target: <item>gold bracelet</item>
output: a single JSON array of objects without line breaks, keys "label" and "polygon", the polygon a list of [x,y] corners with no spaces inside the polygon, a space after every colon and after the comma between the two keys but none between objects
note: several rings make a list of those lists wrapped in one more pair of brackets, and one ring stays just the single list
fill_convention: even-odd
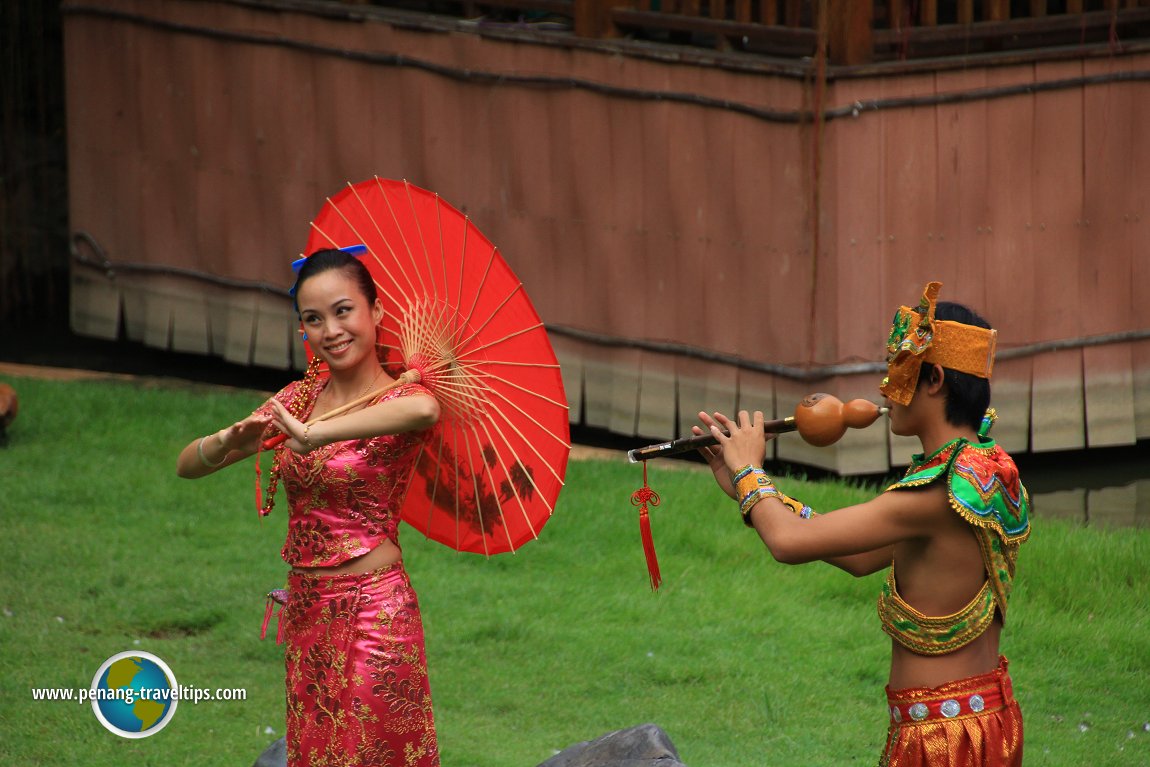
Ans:
[{"label": "gold bracelet", "polygon": [[[216,468],[223,464],[227,457],[228,452],[226,449],[223,457],[217,462],[213,463],[208,460],[203,449],[203,444],[207,437],[206,435],[197,442],[197,455],[203,466],[210,468]],[[220,440],[221,446],[223,446],[222,440]]]},{"label": "gold bracelet", "polygon": [[310,423],[305,424],[304,432],[301,440],[302,444],[306,446],[310,450],[315,448],[310,441],[309,432],[310,427]]}]

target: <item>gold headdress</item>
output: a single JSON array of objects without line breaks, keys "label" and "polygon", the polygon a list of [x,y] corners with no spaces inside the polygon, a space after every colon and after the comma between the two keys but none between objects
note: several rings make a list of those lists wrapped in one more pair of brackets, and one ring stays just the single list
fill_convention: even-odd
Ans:
[{"label": "gold headdress", "polygon": [[996,347],[996,331],[952,321],[935,320],[935,306],[941,283],[933,281],[926,286],[917,309],[901,306],[894,317],[887,345],[888,374],[880,386],[880,391],[893,402],[907,406],[913,398],[917,385],[921,366],[924,362],[987,379],[991,377]]}]

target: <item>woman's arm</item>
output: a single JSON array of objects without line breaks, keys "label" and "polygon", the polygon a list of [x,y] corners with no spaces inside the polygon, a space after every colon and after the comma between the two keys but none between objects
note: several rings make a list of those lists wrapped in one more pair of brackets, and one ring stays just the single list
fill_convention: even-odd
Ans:
[{"label": "woman's arm", "polygon": [[312,424],[305,424],[293,417],[280,402],[273,400],[274,424],[289,437],[287,446],[295,452],[304,453],[321,446],[338,441],[358,439],[425,429],[437,424],[440,414],[440,407],[434,397],[426,394],[414,394],[393,398],[354,412]]},{"label": "woman's arm", "polygon": [[255,453],[264,432],[272,417],[267,408],[262,408],[246,418],[214,433],[194,440],[183,449],[177,459],[177,473],[179,477],[192,479],[206,476],[235,463]]}]

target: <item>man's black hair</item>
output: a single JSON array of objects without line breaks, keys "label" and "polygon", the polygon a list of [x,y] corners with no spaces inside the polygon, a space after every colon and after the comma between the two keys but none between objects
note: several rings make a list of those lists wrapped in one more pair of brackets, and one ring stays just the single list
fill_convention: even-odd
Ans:
[{"label": "man's black hair", "polygon": [[[955,426],[968,426],[976,431],[980,428],[985,412],[989,406],[991,393],[989,380],[943,367],[944,379],[947,389],[945,416],[948,423]],[[936,303],[935,318],[990,329],[991,325],[982,317],[964,305],[951,302],[940,301]],[[919,384],[925,383],[933,370],[933,365],[923,365],[920,374]]]}]

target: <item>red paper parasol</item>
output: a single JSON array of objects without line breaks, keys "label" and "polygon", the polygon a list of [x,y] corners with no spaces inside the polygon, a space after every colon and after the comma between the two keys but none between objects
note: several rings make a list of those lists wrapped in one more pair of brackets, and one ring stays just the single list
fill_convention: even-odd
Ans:
[{"label": "red paper parasol", "polygon": [[380,330],[381,357],[393,377],[405,369],[416,370],[440,403],[441,419],[422,447],[402,510],[402,519],[428,537],[455,549],[489,555],[510,551],[535,538],[554,510],[570,452],[568,407],[557,362],[544,327],[522,285],[495,248],[464,215],[434,194],[408,183],[377,178],[352,185],[326,202],[314,220],[306,251],[362,244],[369,250],[362,258],[375,279],[385,311]]}]

